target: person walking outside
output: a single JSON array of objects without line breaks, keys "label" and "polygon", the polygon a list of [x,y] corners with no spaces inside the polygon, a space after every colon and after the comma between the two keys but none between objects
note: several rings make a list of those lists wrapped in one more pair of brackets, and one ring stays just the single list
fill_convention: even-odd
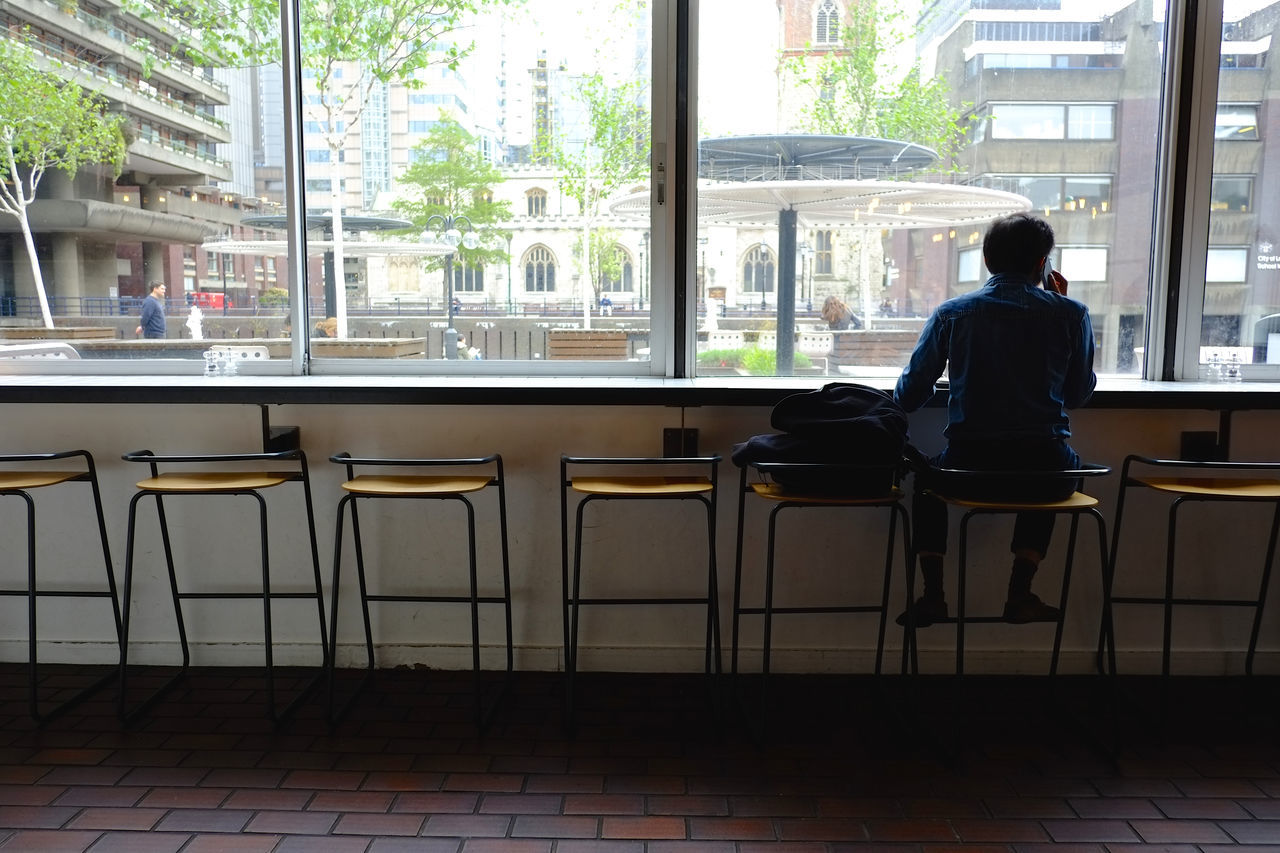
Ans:
[{"label": "person walking outside", "polygon": [[149,295],[143,300],[140,323],[134,333],[148,339],[161,339],[166,337],[166,322],[164,310],[164,301],[167,289],[165,283],[156,281],[151,283]]}]

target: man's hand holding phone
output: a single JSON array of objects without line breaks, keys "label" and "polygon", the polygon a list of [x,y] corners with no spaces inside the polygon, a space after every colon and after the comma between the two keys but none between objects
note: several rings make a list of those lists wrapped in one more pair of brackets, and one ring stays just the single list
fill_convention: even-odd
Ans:
[{"label": "man's hand holding phone", "polygon": [[1061,273],[1053,269],[1047,258],[1043,270],[1043,278],[1042,282],[1044,289],[1066,296],[1068,288],[1068,281]]}]

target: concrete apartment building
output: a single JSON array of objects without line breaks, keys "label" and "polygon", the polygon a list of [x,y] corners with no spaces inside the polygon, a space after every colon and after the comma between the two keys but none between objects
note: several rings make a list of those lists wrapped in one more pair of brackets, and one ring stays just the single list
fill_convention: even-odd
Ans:
[{"label": "concrete apartment building", "polygon": [[[209,235],[240,232],[242,215],[259,207],[251,173],[236,174],[228,157],[229,148],[248,127],[234,128],[229,110],[237,94],[209,68],[191,65],[180,46],[182,24],[156,9],[143,16],[125,5],[108,2],[49,3],[42,0],[13,0],[0,13],[4,37],[27,44],[41,68],[106,97],[110,108],[128,117],[128,147],[122,175],[113,182],[104,169],[84,169],[72,180],[59,172],[47,174],[31,215],[37,231],[37,247],[57,313],[73,314],[94,309],[77,298],[144,296],[146,281],[163,279],[169,286],[170,299],[228,277],[232,288],[247,284],[255,262],[243,257],[224,270],[197,248]],[[0,297],[32,297],[34,292],[25,252],[12,217],[0,217]]]}]

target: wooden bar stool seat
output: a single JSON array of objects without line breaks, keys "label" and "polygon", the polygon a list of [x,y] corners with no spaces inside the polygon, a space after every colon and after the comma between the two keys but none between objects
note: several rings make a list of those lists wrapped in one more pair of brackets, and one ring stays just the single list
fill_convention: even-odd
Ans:
[{"label": "wooden bar stool seat", "polygon": [[[333,723],[341,718],[365,687],[375,671],[375,653],[369,602],[466,604],[470,607],[472,661],[476,726],[482,730],[497,701],[485,708],[481,678],[480,605],[502,605],[505,631],[505,687],[513,670],[512,605],[503,460],[499,454],[470,458],[356,458],[345,452],[330,456],[330,461],[345,465],[347,476],[337,510],[330,626],[330,659],[329,716]],[[369,591],[357,502],[376,499],[457,501],[466,511],[469,591],[465,594],[453,594],[440,587],[448,573],[443,569],[419,576],[423,590],[388,595]],[[336,680],[338,613],[345,517],[349,509],[364,631],[366,666],[357,687],[340,708],[335,709],[334,687]],[[475,507],[471,496],[490,488],[496,489],[501,556],[502,588],[500,595],[480,595],[479,587]],[[389,468],[442,471],[446,473],[434,474],[382,472]],[[357,473],[357,469],[373,468],[378,473]]]},{"label": "wooden bar stool seat", "polygon": [[[688,605],[706,608],[706,628],[704,670],[707,675],[721,672],[715,528],[719,456],[673,457],[590,457],[561,455],[562,610],[564,637],[565,693],[565,725],[571,729],[574,721],[575,683],[578,666],[580,608],[586,606],[651,606]],[[664,595],[648,596],[582,596],[582,545],[585,511],[592,502],[619,501],[693,500],[704,505],[707,523],[707,594],[695,596]],[[577,496],[573,529],[572,568],[570,572],[569,494]],[[701,469],[706,473],[687,473]]]},{"label": "wooden bar stool seat", "polygon": [[[328,670],[328,648],[310,480],[305,454],[300,450],[260,453],[197,455],[158,455],[146,449],[123,455],[124,461],[148,464],[151,476],[138,482],[129,507],[124,579],[119,708],[121,718],[129,721],[161,698],[187,674],[190,664],[190,651],[182,603],[188,600],[260,600],[263,608],[265,673],[268,716],[279,722],[293,713]],[[180,590],[164,499],[194,496],[232,496],[253,498],[258,504],[262,578],[260,588],[247,590],[189,591]],[[144,497],[155,501],[182,657],[180,669],[131,710],[127,708],[128,643],[136,543],[137,509]],[[276,702],[272,603],[278,600],[315,600],[322,658],[320,669],[282,710]],[[260,492],[290,483],[300,483],[303,492],[310,549],[312,588],[290,591],[273,589],[269,561],[267,503]],[[164,470],[160,467],[176,465],[222,466],[221,470]],[[288,471],[254,470],[251,465],[292,466]],[[204,565],[197,576],[206,578],[214,574]]]},{"label": "wooden bar stool seat", "polygon": [[[1252,609],[1252,623],[1244,664],[1246,674],[1252,674],[1259,633],[1280,530],[1280,463],[1259,462],[1199,461],[1164,459],[1132,454],[1124,462],[1107,574],[1106,603],[1109,608],[1118,605],[1148,605],[1161,607],[1163,611],[1161,655],[1161,675],[1167,677],[1171,674],[1173,608],[1179,606]],[[1175,590],[1175,571],[1177,515],[1185,503],[1272,503],[1274,509],[1256,596],[1238,598],[1221,595],[1184,595]],[[1166,531],[1165,578],[1163,595],[1113,594],[1123,515],[1130,492],[1143,488],[1170,498]],[[1114,638],[1100,634],[1098,650],[1098,670],[1116,672]],[[1217,531],[1217,535],[1232,536],[1240,532],[1229,528]]]}]

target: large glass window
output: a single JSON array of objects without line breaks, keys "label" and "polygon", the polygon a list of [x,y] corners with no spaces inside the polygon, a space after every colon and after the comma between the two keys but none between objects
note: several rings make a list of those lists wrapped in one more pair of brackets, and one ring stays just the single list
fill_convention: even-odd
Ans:
[{"label": "large glass window", "polygon": [[[1088,305],[1099,333],[1098,368],[1101,373],[1136,373],[1150,293],[1157,190],[1156,133],[1160,125],[1166,12],[1161,4],[1055,4],[1052,13],[1021,13],[980,3],[848,4],[841,19],[840,52],[812,42],[811,4],[755,0],[702,0],[699,52],[699,266],[704,248],[716,282],[729,282],[717,328],[741,329],[747,341],[774,348],[770,370],[804,374],[825,363],[830,375],[892,376],[905,363],[928,316],[941,302],[986,281],[980,247],[987,223],[1002,213],[1031,209],[1052,223],[1060,247],[1054,262],[1072,282],[1071,295]],[[820,310],[829,297],[846,304],[860,322],[837,330]],[[833,335],[829,353],[809,353],[816,332]],[[757,246],[776,246],[772,270]],[[737,275],[714,269],[737,260]],[[826,246],[815,243],[814,234],[831,235]]]},{"label": "large glass window", "polygon": [[[32,204],[0,203],[0,339],[61,341],[81,360],[133,358],[175,372],[198,372],[210,344],[254,342],[270,350],[269,369],[306,370],[653,373],[671,363],[671,329],[687,329],[688,370],[709,329],[742,331],[746,347],[776,349],[753,363],[770,372],[892,373],[904,360],[925,318],[941,301],[982,283],[981,240],[987,221],[1009,209],[1032,209],[1052,222],[1058,237],[1057,263],[1094,316],[1101,373],[1135,373],[1176,338],[1178,378],[1192,376],[1209,347],[1226,348],[1246,362],[1245,378],[1262,375],[1280,319],[1280,231],[1265,200],[1280,197],[1268,133],[1277,96],[1270,51],[1280,0],[1225,0],[1221,32],[1180,31],[1182,7],[1167,3],[1058,4],[1030,15],[975,2],[851,3],[834,0],[640,0],[488,0],[434,4],[430,15],[409,0],[302,3],[300,68],[285,69],[274,4],[199,0],[149,9],[75,1],[6,8],[0,113],[6,127],[47,118],[50,138],[22,141],[59,158],[30,189],[28,159],[4,183],[27,187]],[[594,365],[554,365],[552,337],[590,328],[622,337]],[[1168,73],[1218,76],[1218,103],[1172,105]],[[696,211],[674,211],[676,150],[697,143]],[[1161,134],[1175,114],[1213,154],[1202,158]],[[703,17],[687,58],[669,38],[690,5]],[[480,357],[464,366],[439,364],[451,333]],[[821,309],[830,297],[846,305],[859,322],[832,330]],[[1157,161],[1168,150],[1189,169],[1185,188],[1157,186],[1160,177],[1181,172]],[[697,92],[681,92],[675,71],[686,57],[698,74]],[[1186,250],[1178,283],[1161,279],[1167,255]],[[696,105],[687,140],[675,139],[681,103]],[[284,231],[291,206],[302,216],[301,243]],[[673,234],[681,213],[697,213],[689,234]],[[829,334],[829,358],[803,360]],[[86,27],[77,35],[64,26],[68,11]],[[1184,236],[1178,247],[1153,240],[1165,232]],[[1167,199],[1184,197],[1196,209],[1172,210]],[[1197,51],[1168,50],[1187,36]],[[334,20],[362,21],[339,33]],[[1156,228],[1158,214],[1180,228]]]},{"label": "large glass window", "polygon": [[[1199,364],[1205,374],[1214,379],[1213,361],[1228,360],[1243,364],[1243,376],[1265,377],[1265,365],[1280,363],[1280,294],[1280,234],[1274,205],[1252,203],[1256,191],[1258,199],[1273,198],[1280,192],[1279,160],[1267,143],[1276,144],[1259,133],[1259,120],[1279,94],[1267,55],[1276,35],[1276,5],[1227,0],[1224,5],[1223,38],[1214,126],[1213,169],[1208,216],[1210,241],[1204,267],[1200,351],[1191,353],[1188,362]],[[1237,42],[1255,51],[1247,63],[1230,61]],[[1263,105],[1240,101],[1242,92],[1250,100],[1260,97]]]},{"label": "large glass window", "polygon": [[[324,128],[341,116],[344,132],[303,140],[308,147],[386,152],[387,175],[370,173],[368,156],[350,157],[341,165],[342,191],[308,193],[307,208],[331,216],[309,289],[313,316],[334,317],[338,338],[374,340],[360,349],[376,359],[378,346],[399,360],[417,347],[421,359],[453,355],[446,336],[458,334],[476,360],[517,359],[541,364],[556,358],[555,338],[578,328],[615,333],[627,345],[601,347],[602,358],[651,352],[651,323],[640,309],[601,317],[597,309],[602,292],[629,289],[649,224],[646,206],[615,213],[613,202],[649,181],[652,10],[647,2],[620,4],[575,0],[433,4],[431,14],[419,14],[411,0],[382,0],[387,22],[360,29],[357,40],[306,40],[330,6],[303,1],[303,64],[318,72],[304,81],[304,94],[324,94],[332,115],[307,116]],[[330,266],[346,270],[339,289],[320,271]],[[399,334],[396,344],[384,343],[389,320]],[[341,85],[329,85],[331,68],[343,68]],[[313,347],[316,360],[328,353]]]}]

